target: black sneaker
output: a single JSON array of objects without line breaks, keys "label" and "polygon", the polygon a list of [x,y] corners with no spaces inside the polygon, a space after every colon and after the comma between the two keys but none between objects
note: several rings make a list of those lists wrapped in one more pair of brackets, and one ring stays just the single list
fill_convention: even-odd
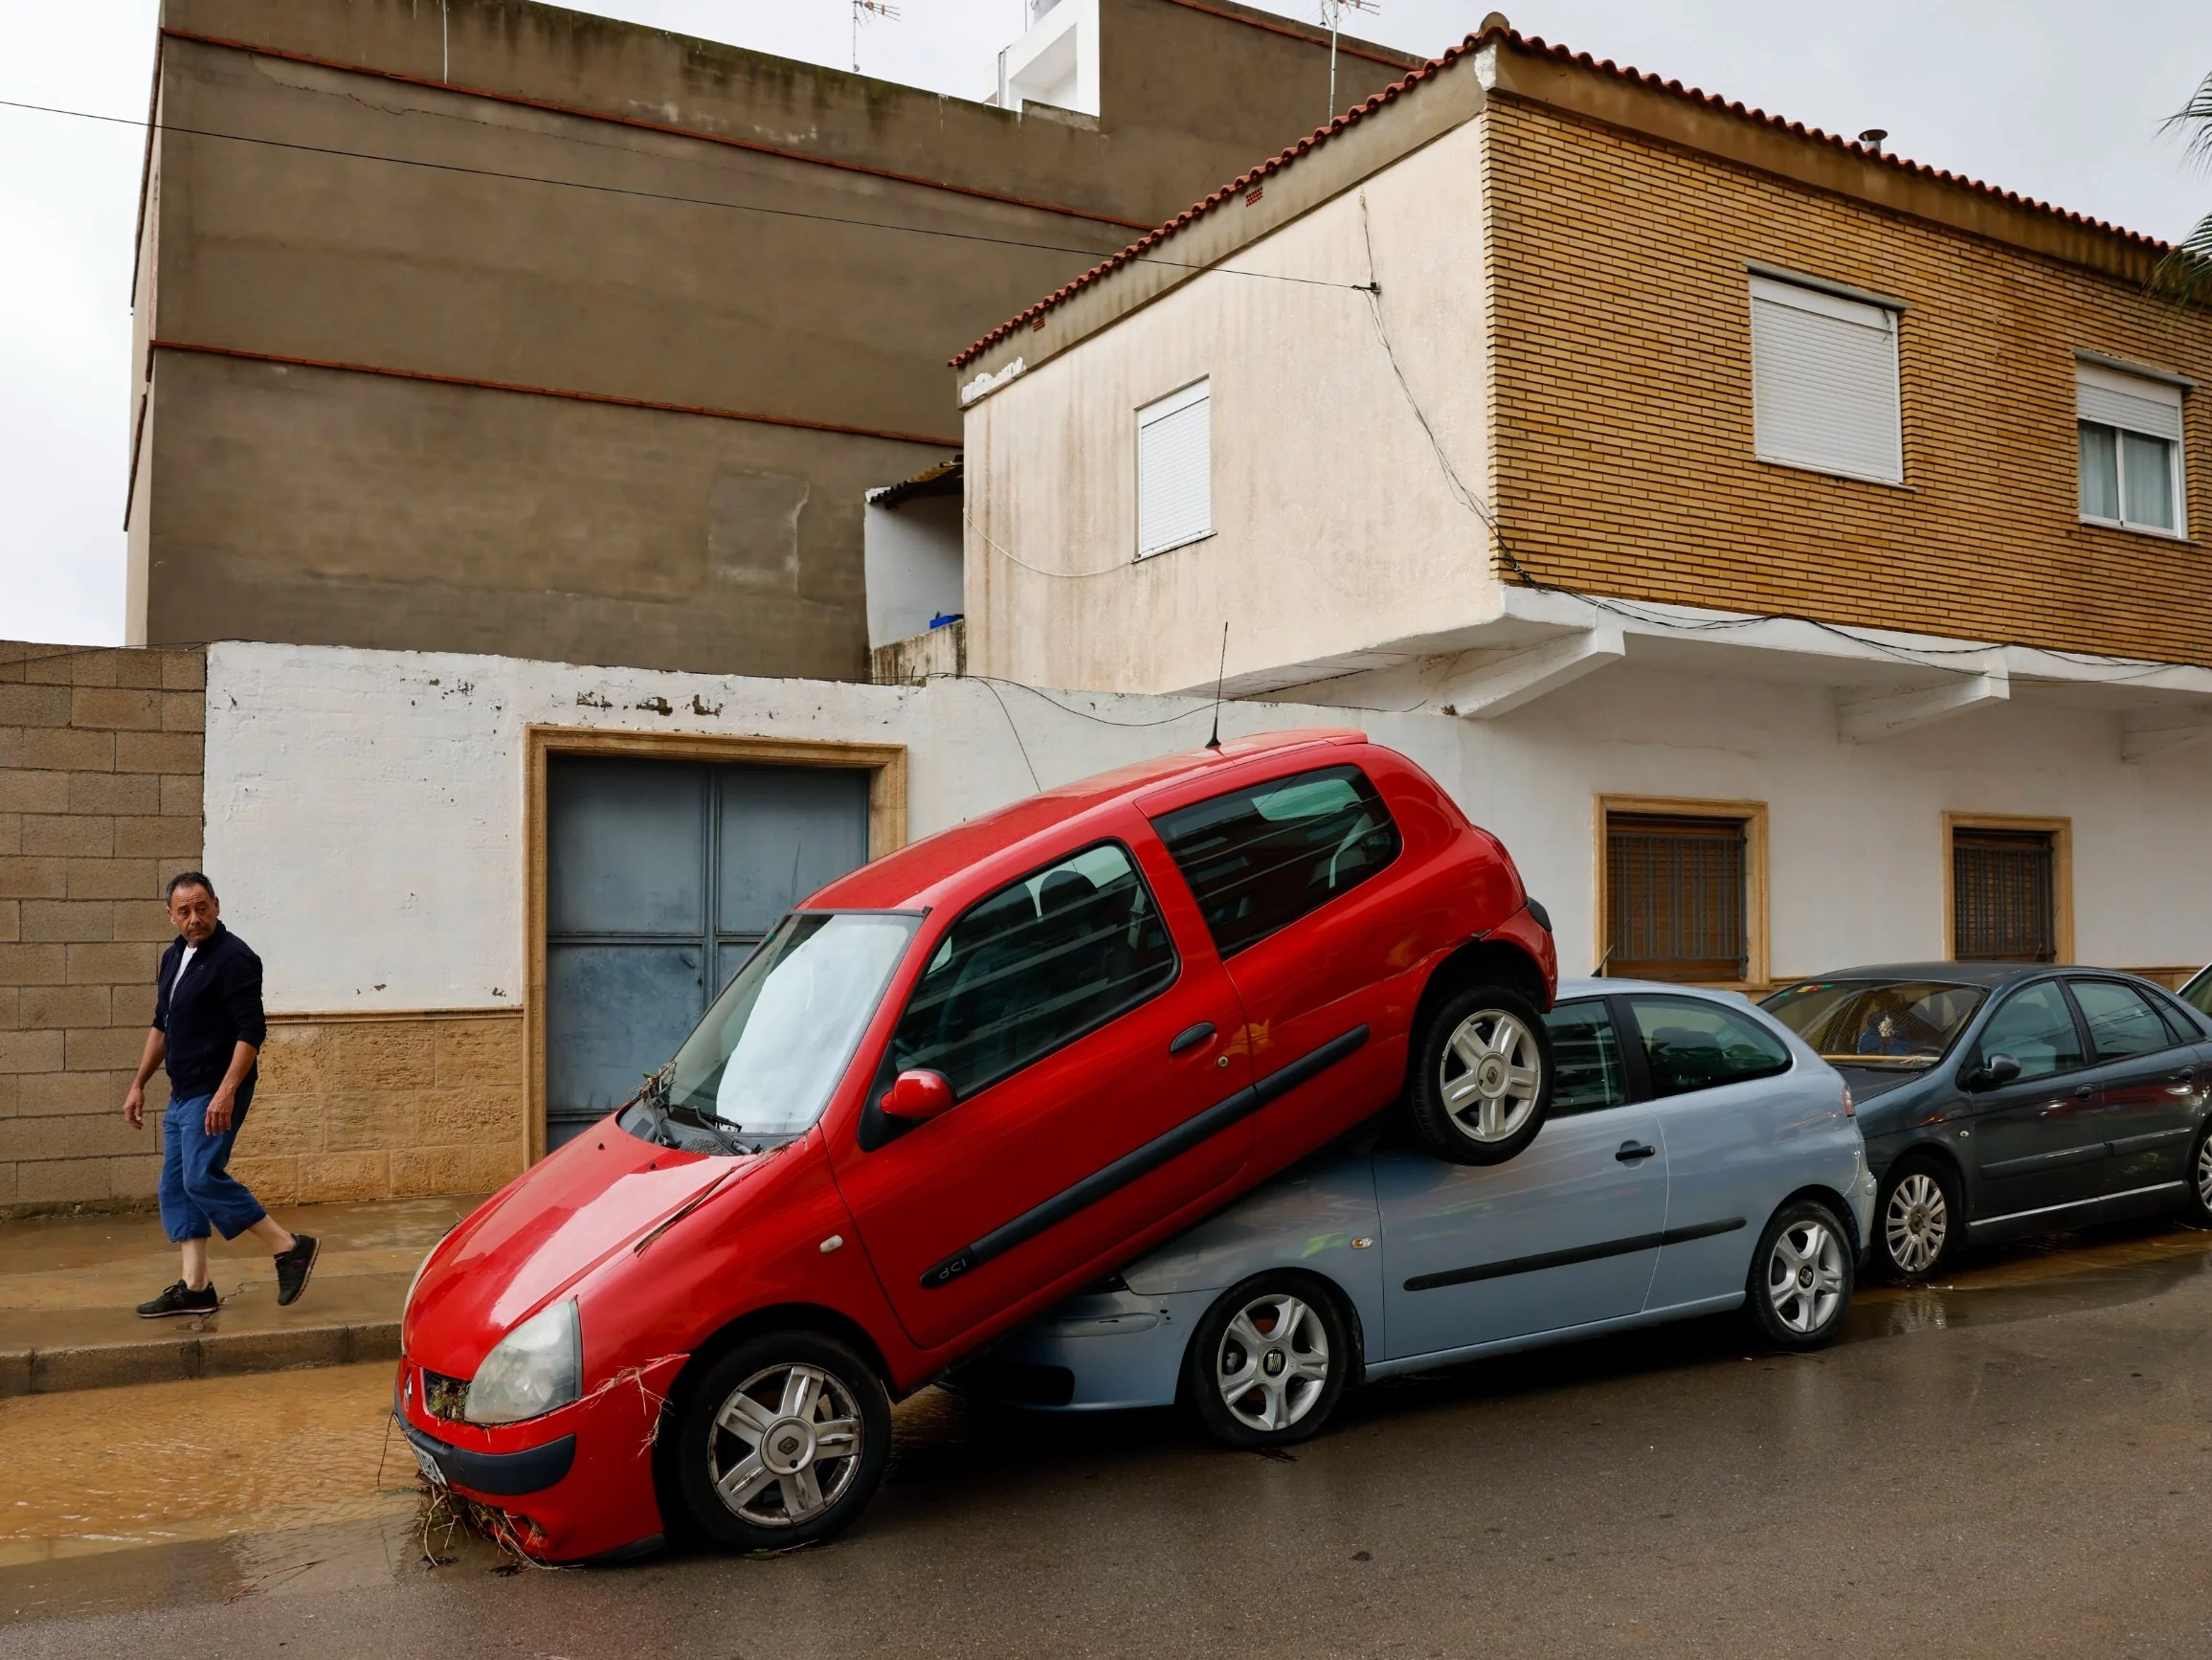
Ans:
[{"label": "black sneaker", "polygon": [[278,1280],[278,1306],[288,1306],[298,1299],[306,1287],[318,1256],[318,1241],[312,1236],[295,1235],[295,1245],[285,1252],[278,1254],[274,1259]]},{"label": "black sneaker", "polygon": [[136,1306],[139,1317],[150,1319],[181,1315],[202,1315],[216,1312],[221,1300],[212,1284],[198,1290],[191,1290],[181,1279],[168,1288],[155,1298]]}]

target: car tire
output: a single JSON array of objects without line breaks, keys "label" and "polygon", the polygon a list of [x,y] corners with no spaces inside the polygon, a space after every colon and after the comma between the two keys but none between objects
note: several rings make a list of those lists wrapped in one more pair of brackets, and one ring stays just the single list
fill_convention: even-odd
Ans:
[{"label": "car tire", "polygon": [[822,1333],[788,1329],[746,1338],[707,1368],[674,1415],[673,1474],[686,1517],[712,1541],[738,1551],[783,1550],[831,1537],[850,1523],[871,1499],[887,1463],[891,1428],[889,1402],[877,1373],[848,1346]]},{"label": "car tire", "polygon": [[1229,1447],[1248,1450],[1302,1443],[1320,1431],[1340,1399],[1355,1360],[1353,1328],[1333,1290],[1315,1276],[1279,1270],[1251,1277],[1221,1295],[1199,1320],[1186,1353],[1180,1393],[1186,1409],[1209,1437]]},{"label": "car tire", "polygon": [[1549,1030],[1531,1003],[1518,993],[1497,986],[1477,985],[1457,989],[1436,999],[1414,1034],[1405,1096],[1409,1123],[1422,1149],[1440,1159],[1469,1165],[1498,1165],[1520,1154],[1535,1138],[1548,1113],[1553,1084],[1553,1047]]},{"label": "car tire", "polygon": [[1957,1179],[1951,1168],[1940,1160],[1924,1155],[1901,1160],[1883,1180],[1875,1212],[1873,1260],[1886,1277],[1897,1280],[1926,1279],[1948,1269],[1964,1243],[1966,1221]]},{"label": "car tire", "polygon": [[2189,1192],[2181,1210],[2184,1221],[2200,1228],[2212,1229],[2212,1118],[2208,1118],[2193,1141],[2189,1161],[2185,1171]]},{"label": "car tire", "polygon": [[1801,1352],[1823,1346],[1838,1335],[1854,1288],[1854,1246],[1846,1223],[1835,1208],[1814,1198],[1785,1202],[1770,1220],[1754,1253],[1746,1287],[1746,1311],[1755,1331],[1770,1344]]}]

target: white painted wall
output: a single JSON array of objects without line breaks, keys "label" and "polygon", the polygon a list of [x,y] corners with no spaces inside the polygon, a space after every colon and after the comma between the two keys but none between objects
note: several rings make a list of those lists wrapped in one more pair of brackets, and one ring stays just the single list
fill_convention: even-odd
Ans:
[{"label": "white painted wall", "polygon": [[963,603],[961,497],[955,495],[916,499],[893,508],[867,504],[863,510],[863,565],[869,643],[871,649],[927,631],[936,614],[958,615]]},{"label": "white painted wall", "polygon": [[[1479,522],[1453,495],[1378,338],[1368,297],[1352,286],[1374,280],[1401,367],[1461,477],[1475,490],[1488,490],[1481,121],[1459,127],[1061,355],[1039,364],[967,407],[964,451],[971,525],[966,543],[970,662],[975,671],[1040,684],[1161,691],[1213,684],[1226,618],[1229,676],[1321,659],[1491,619],[1500,593]],[[1135,559],[1135,411],[1203,377],[1212,378],[1214,536],[1137,563]]]},{"label": "white painted wall", "polygon": [[[523,730],[533,724],[904,743],[910,751],[910,833],[919,837],[1047,786],[1205,739],[1205,701],[1053,692],[964,680],[899,687],[595,668],[492,658],[221,643],[209,660],[205,863],[224,894],[226,918],[265,958],[270,1007],[290,1013],[518,1004],[524,953]],[[2212,884],[2203,879],[2204,824],[2212,819],[2212,747],[2131,765],[2118,759],[2117,714],[2018,700],[1876,745],[1840,744],[1829,688],[1626,666],[1607,669],[1499,721],[1231,702],[1221,715],[1225,734],[1309,725],[1358,725],[1426,766],[1475,819],[1502,837],[1557,924],[1564,970],[1586,973],[1595,961],[1593,796],[1600,793],[1760,799],[1770,803],[1773,969],[1784,975],[1940,953],[1944,810],[2072,818],[2076,935],[2082,960],[2116,966],[2179,965],[2212,957]]]}]

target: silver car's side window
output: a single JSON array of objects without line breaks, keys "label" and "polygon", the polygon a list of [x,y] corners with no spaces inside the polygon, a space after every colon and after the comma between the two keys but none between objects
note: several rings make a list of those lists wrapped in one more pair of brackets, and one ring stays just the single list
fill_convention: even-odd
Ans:
[{"label": "silver car's side window", "polygon": [[1593,998],[1559,1004],[1545,1019],[1553,1047],[1554,1086],[1551,1112],[1555,1116],[1598,1110],[1626,1104],[1629,1094],[1620,1040],[1604,1000]]},{"label": "silver car's side window", "polygon": [[1652,1096],[1662,1098],[1782,1073],[1795,1064],[1786,1043],[1745,1011],[1741,1013],[1714,1003],[1681,998],[1634,995],[1627,998],[1642,1043]]}]

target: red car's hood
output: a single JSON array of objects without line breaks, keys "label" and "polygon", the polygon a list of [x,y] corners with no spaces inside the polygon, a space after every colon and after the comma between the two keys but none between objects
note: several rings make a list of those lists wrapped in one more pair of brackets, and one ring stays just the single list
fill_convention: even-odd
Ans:
[{"label": "red car's hood", "polygon": [[735,1181],[765,1159],[704,1155],[650,1144],[607,1124],[591,1130],[535,1166],[466,1219],[439,1246],[410,1299],[403,1322],[403,1346],[414,1361],[450,1376],[469,1378],[486,1354],[509,1330],[610,1256],[632,1248],[642,1236],[715,1188]]}]

